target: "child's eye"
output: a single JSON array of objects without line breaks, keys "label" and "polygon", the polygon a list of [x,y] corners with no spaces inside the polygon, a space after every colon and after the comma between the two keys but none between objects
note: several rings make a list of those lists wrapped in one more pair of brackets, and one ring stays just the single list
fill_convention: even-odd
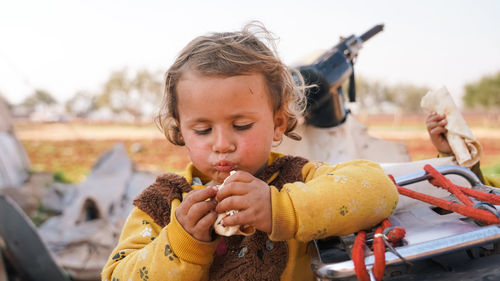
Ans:
[{"label": "child's eye", "polygon": [[238,125],[234,124],[233,127],[237,130],[245,130],[250,129],[253,125],[253,123],[249,123],[249,124],[242,125]]},{"label": "child's eye", "polygon": [[205,135],[209,133],[210,133],[211,129],[212,128],[208,128],[206,129],[194,129],[192,130],[196,133],[194,134],[201,135]]}]

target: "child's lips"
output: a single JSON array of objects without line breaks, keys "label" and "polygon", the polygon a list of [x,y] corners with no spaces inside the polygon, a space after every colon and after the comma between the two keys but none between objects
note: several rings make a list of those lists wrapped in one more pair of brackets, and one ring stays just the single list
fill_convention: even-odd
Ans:
[{"label": "child's lips", "polygon": [[222,172],[229,172],[235,169],[235,164],[230,161],[222,160],[220,161],[218,161],[215,166],[216,170]]}]

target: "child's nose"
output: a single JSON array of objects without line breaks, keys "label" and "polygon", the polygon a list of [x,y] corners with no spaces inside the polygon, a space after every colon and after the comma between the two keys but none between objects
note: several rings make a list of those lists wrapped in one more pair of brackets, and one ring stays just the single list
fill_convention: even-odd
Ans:
[{"label": "child's nose", "polygon": [[232,134],[226,130],[217,130],[214,135],[215,139],[214,138],[213,149],[214,151],[220,153],[225,153],[234,151],[236,147],[232,137]]}]

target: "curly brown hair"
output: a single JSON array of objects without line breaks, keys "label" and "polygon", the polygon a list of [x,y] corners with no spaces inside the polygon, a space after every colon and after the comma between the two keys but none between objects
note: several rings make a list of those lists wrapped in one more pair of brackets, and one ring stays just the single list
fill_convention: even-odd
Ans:
[{"label": "curly brown hair", "polygon": [[[194,71],[207,76],[232,76],[253,73],[259,73],[264,76],[269,90],[271,103],[274,113],[282,111],[288,119],[285,135],[296,140],[301,140],[300,136],[293,132],[296,126],[298,118],[304,110],[306,101],[305,96],[303,79],[299,72],[286,66],[278,57],[274,43],[276,39],[260,22],[250,22],[241,31],[213,33],[195,38],[183,49],[165,75],[165,88],[160,110],[154,120],[157,125],[171,143],[182,146],[184,142],[180,130],[177,125],[179,121],[176,87],[182,75],[188,71]],[[260,34],[269,43],[270,47],[258,38]]]}]

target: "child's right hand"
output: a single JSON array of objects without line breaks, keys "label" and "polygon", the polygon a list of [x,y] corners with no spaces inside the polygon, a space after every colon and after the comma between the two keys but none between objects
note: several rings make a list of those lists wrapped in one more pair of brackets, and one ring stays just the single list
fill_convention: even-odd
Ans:
[{"label": "child's right hand", "polygon": [[446,138],[445,134],[447,130],[445,127],[447,123],[446,116],[445,114],[438,114],[435,112],[433,112],[427,116],[426,122],[427,130],[429,134],[431,140],[436,149],[440,152],[449,154],[453,153],[451,148]]},{"label": "child's right hand", "polygon": [[194,190],[188,193],[176,210],[175,213],[177,220],[189,234],[198,240],[206,242],[212,241],[212,227],[217,218],[217,213],[215,210],[217,203],[214,198],[217,193],[217,187],[209,187],[199,190]]}]

